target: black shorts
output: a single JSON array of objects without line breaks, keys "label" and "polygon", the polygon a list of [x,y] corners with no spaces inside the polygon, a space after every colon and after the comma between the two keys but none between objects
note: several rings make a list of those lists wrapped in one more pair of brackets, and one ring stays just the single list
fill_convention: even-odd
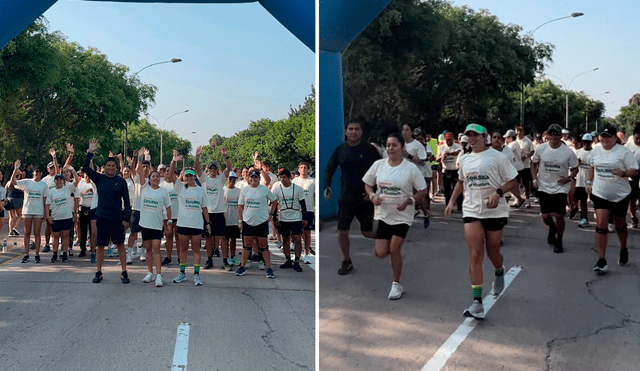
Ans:
[{"label": "black shorts", "polygon": [[231,226],[227,225],[225,229],[225,235],[227,239],[235,239],[240,238],[240,230],[238,226],[238,225]]},{"label": "black shorts", "polygon": [[530,184],[532,181],[531,169],[529,168],[524,168],[523,170],[519,171],[518,170],[518,175],[523,184]]},{"label": "black shorts", "polygon": [[463,218],[463,223],[471,223],[476,221],[480,221],[485,231],[501,231],[506,226],[508,222],[508,218],[504,217],[505,218],[488,218],[484,219],[468,217]]},{"label": "black shorts", "polygon": [[381,220],[378,223],[378,227],[376,233],[376,239],[391,240],[392,236],[396,236],[405,239],[408,232],[410,226],[406,224],[402,224],[390,225]]},{"label": "black shorts", "polygon": [[5,213],[4,208],[1,212],[0,210],[0,218],[4,218],[5,217]]},{"label": "black shorts", "polygon": [[295,222],[279,222],[277,226],[278,232],[281,236],[286,237],[287,237],[291,235],[297,236],[295,235],[301,235],[302,233],[302,221],[299,221]]},{"label": "black shorts", "polygon": [[575,190],[574,195],[574,199],[579,202],[583,202],[586,203],[588,198],[588,195],[585,187],[576,187]]},{"label": "black shorts", "polygon": [[141,232],[142,228],[139,223],[140,223],[140,211],[136,210],[132,210],[131,218],[130,231],[132,233],[136,233]]},{"label": "black shorts", "polygon": [[121,220],[114,220],[98,217],[97,216],[96,225],[97,229],[97,233],[96,242],[98,246],[107,246],[110,242],[117,245],[124,243],[125,233],[124,227]]},{"label": "black shorts", "polygon": [[243,228],[242,232],[243,236],[248,237],[256,236],[260,238],[267,238],[269,231],[268,220],[256,226],[251,226],[247,224],[247,223],[243,221]]},{"label": "black shorts", "polygon": [[538,191],[538,195],[540,202],[540,209],[541,214],[546,214],[555,213],[563,215],[566,213],[567,199],[567,193],[549,194],[544,192]]},{"label": "black shorts", "polygon": [[90,217],[90,220],[97,220],[96,210],[98,209],[90,209],[89,213]]},{"label": "black shorts", "polygon": [[219,236],[221,237],[226,235],[225,228],[226,230],[226,223],[224,213],[209,213],[209,220],[211,223],[211,236]]},{"label": "black shorts", "polygon": [[635,177],[630,180],[631,192],[629,200],[635,202],[638,200],[640,195],[639,186],[640,177]]},{"label": "black shorts", "polygon": [[178,226],[176,230],[178,234],[187,236],[200,235],[203,233],[203,230],[199,228],[180,227]]},{"label": "black shorts", "polygon": [[354,216],[357,218],[360,223],[360,227],[361,231],[372,231],[373,227],[373,223],[374,207],[373,203],[364,201],[357,203],[349,203],[339,202],[338,213],[338,230],[348,231],[350,229],[350,225],[353,220]]},{"label": "black shorts", "polygon": [[53,220],[53,224],[51,224],[51,228],[52,232],[58,232],[67,230],[71,230],[73,226],[73,218],[68,218],[70,219],[58,220]]},{"label": "black shorts", "polygon": [[311,212],[307,211],[307,212],[303,214],[303,220],[306,220],[308,224],[305,228],[304,226],[304,230],[314,230],[315,226],[314,224],[315,222],[314,212]]},{"label": "black shorts", "polygon": [[12,210],[18,209],[21,209],[23,206],[24,199],[22,198],[9,198],[7,199],[11,205],[10,208],[6,208]]},{"label": "black shorts", "polygon": [[621,217],[626,217],[626,215],[630,199],[630,196],[625,197],[622,201],[614,202],[608,201],[593,194],[591,194],[591,200],[593,201],[595,210],[601,209],[605,209],[610,211],[611,215]]},{"label": "black shorts", "polygon": [[143,227],[141,227],[142,240],[144,241],[155,240],[161,240],[163,236],[163,231],[161,230],[150,229]]}]

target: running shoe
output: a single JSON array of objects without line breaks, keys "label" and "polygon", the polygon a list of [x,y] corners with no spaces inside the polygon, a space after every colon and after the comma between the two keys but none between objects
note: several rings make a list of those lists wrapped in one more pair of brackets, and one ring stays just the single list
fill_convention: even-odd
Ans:
[{"label": "running shoe", "polygon": [[90,262],[91,264],[95,264],[96,262],[96,254],[94,253],[91,254]]},{"label": "running shoe", "polygon": [[73,257],[74,256],[72,247],[70,247],[68,251],[68,255],[69,257]]},{"label": "running shoe", "polygon": [[167,257],[165,257],[161,264],[161,266],[165,266],[169,265],[172,261],[173,260]]},{"label": "running shoe", "polygon": [[563,242],[561,239],[557,239],[554,244],[554,248],[553,249],[554,253],[563,253]]},{"label": "running shoe", "polygon": [[245,268],[248,269],[250,269],[252,265],[251,260],[247,260],[245,264]]},{"label": "running shoe", "polygon": [[263,261],[259,261],[259,269],[261,270],[265,270],[266,266],[265,268],[265,262]]},{"label": "running shoe", "polygon": [[146,276],[143,279],[143,283],[150,283],[154,278],[153,274],[152,272],[148,272]]},{"label": "running shoe", "polygon": [[240,267],[235,273],[236,276],[242,276],[246,274],[246,271],[244,267]]},{"label": "running shoe", "polygon": [[475,318],[480,320],[485,318],[483,305],[481,301],[477,300],[474,300],[474,301],[470,307],[466,309],[463,313],[464,316],[469,317]]},{"label": "running shoe", "polygon": [[49,252],[51,251],[50,246],[48,243],[47,245],[46,245],[42,248],[41,252]]},{"label": "running shoe", "polygon": [[293,265],[293,269],[297,272],[301,272],[303,271],[298,260],[296,260]]},{"label": "running shoe", "polygon": [[[504,289],[504,274],[501,276],[496,276],[492,285],[492,291],[491,293],[495,296],[499,296],[502,292]],[[504,265],[502,268],[504,272]]]},{"label": "running shoe", "polygon": [[40,263],[41,261],[40,257],[39,255],[35,255],[35,263]]},{"label": "running shoe", "polygon": [[100,283],[103,278],[102,272],[100,271],[99,271],[95,273],[95,277],[93,279],[93,283]]},{"label": "running shoe", "polygon": [[620,266],[625,266],[629,264],[629,256],[628,249],[625,248],[620,250],[620,256],[618,261]]},{"label": "running shoe", "polygon": [[199,274],[194,274],[194,282],[196,286],[202,286],[203,284],[202,280],[201,279]]},{"label": "running shoe", "polygon": [[342,264],[343,265],[339,268],[338,273],[340,275],[345,275],[349,273],[353,268],[353,265],[351,261],[343,261]]},{"label": "running shoe", "polygon": [[85,257],[86,255],[86,249],[81,249],[80,254],[79,252],[78,257]]},{"label": "running shoe", "polygon": [[155,287],[161,287],[163,286],[163,282],[161,274],[157,274],[155,282]]},{"label": "running shoe", "polygon": [[208,258],[206,263],[204,267],[204,269],[212,269],[213,267],[213,262],[211,258]]},{"label": "running shoe", "polygon": [[146,250],[145,248],[141,248],[138,250],[139,256],[140,261],[146,261]]},{"label": "running shoe", "polygon": [[181,272],[180,272],[176,278],[174,278],[173,282],[175,283],[179,283],[187,280],[185,273]]},{"label": "running shoe", "polygon": [[26,256],[23,256],[21,261],[19,262],[21,263],[25,263],[29,261],[29,255],[24,255]]},{"label": "running shoe", "polygon": [[522,201],[518,202],[517,203],[517,198],[510,206],[510,207],[519,209],[520,208],[525,204],[526,200],[523,199]]},{"label": "running shoe", "polygon": [[290,245],[290,252],[295,252],[295,244],[292,242]]},{"label": "running shoe", "polygon": [[308,255],[305,255],[304,262],[306,264],[311,264],[311,261]]},{"label": "running shoe", "polygon": [[608,267],[606,260],[604,258],[600,258],[594,266],[593,270],[597,273],[600,274],[602,274],[606,272]]},{"label": "running shoe", "polygon": [[[126,264],[131,265],[132,263],[132,248],[127,248],[126,255]],[[111,248],[109,248],[109,257],[111,257]]]},{"label": "running shoe", "polygon": [[130,283],[130,278],[129,280],[127,271],[122,271],[121,276],[122,277],[120,277],[123,284],[126,284]]},{"label": "running shoe", "polygon": [[221,268],[228,271],[232,271],[232,267],[230,263],[229,265],[228,258],[226,259],[223,258],[223,264]]},{"label": "running shoe", "polygon": [[425,216],[424,220],[423,221],[423,225],[426,230],[430,225],[430,220],[429,216]]},{"label": "running shoe", "polygon": [[569,219],[573,220],[574,218],[577,214],[579,210],[578,207],[573,208],[570,212]]},{"label": "running shoe", "polygon": [[58,257],[57,254],[58,253],[54,253],[52,256],[50,261],[52,262],[50,263],[54,263],[57,262]]},{"label": "running shoe", "polygon": [[396,300],[401,298],[403,294],[403,288],[401,284],[397,282],[392,282],[391,290],[390,291],[388,297],[391,300]]},{"label": "running shoe", "polygon": [[309,250],[309,254],[315,256],[315,250],[314,252],[313,248],[310,247]]},{"label": "running shoe", "polygon": [[231,258],[231,263],[232,261],[233,265],[238,266],[241,264],[240,260],[236,257],[235,256]]},{"label": "running shoe", "polygon": [[616,231],[614,224],[610,223],[609,222],[608,227],[609,233],[615,233]]},{"label": "running shoe", "polygon": [[280,265],[280,269],[288,269],[293,267],[293,261],[290,259],[288,259],[285,263]]},{"label": "running shoe", "polygon": [[281,250],[283,246],[283,245],[282,241],[276,241],[275,243],[276,247],[280,248]]},{"label": "running shoe", "polygon": [[266,269],[266,277],[270,279],[273,279],[275,277],[274,274],[273,270],[271,268],[267,268],[269,269]]},{"label": "running shoe", "polygon": [[589,222],[586,218],[582,218],[580,222],[579,221],[578,226],[582,228],[586,228],[590,227],[590,223]]},{"label": "running shoe", "polygon": [[548,234],[547,241],[549,245],[554,245],[554,243],[556,239],[556,229],[555,225],[551,224],[553,225],[549,228]]},{"label": "running shoe", "polygon": [[15,228],[13,228],[12,231],[14,236],[19,236],[21,235],[19,231]]},{"label": "running shoe", "polygon": [[68,260],[67,255],[67,254],[63,252],[61,256],[61,260],[62,262],[66,262]]},{"label": "running shoe", "polygon": [[[111,245],[109,245],[107,251],[107,255],[108,257],[112,257],[113,255],[113,251]],[[127,257],[129,257],[129,254],[127,254]],[[129,264],[131,263],[126,263]]]},{"label": "running shoe", "polygon": [[221,253],[219,249],[214,249],[213,251],[213,255],[216,257],[220,257],[221,255]]}]

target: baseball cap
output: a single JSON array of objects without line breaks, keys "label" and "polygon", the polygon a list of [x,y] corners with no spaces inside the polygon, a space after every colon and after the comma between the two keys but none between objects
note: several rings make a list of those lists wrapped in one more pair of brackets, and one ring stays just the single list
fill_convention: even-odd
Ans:
[{"label": "baseball cap", "polygon": [[581,139],[583,140],[581,141],[593,141],[593,138],[591,134],[587,133],[583,135]]},{"label": "baseball cap", "polygon": [[511,129],[509,129],[504,135],[503,137],[515,137],[516,135],[515,131]]},{"label": "baseball cap", "polygon": [[413,136],[418,136],[423,134],[423,131],[419,128],[415,128],[412,133]]},{"label": "baseball cap", "polygon": [[185,176],[187,175],[191,175],[195,176],[196,174],[194,170],[192,169],[187,169],[184,174]]},{"label": "baseball cap", "polygon": [[592,137],[595,137],[599,135],[597,131],[594,131],[590,133]]},{"label": "baseball cap", "polygon": [[248,176],[251,177],[260,177],[260,171],[256,170],[253,170],[249,172]]},{"label": "baseball cap", "polygon": [[54,180],[60,179],[64,180],[64,179],[63,175],[59,174],[57,174],[56,176],[55,174]]},{"label": "baseball cap", "polygon": [[158,170],[163,169],[167,169],[167,166],[164,164],[159,164],[157,168]]},{"label": "baseball cap", "polygon": [[565,129],[562,129],[561,132],[563,134],[569,134],[569,130]]},{"label": "baseball cap", "polygon": [[49,162],[47,165],[47,169],[48,169],[52,167],[54,167],[54,163],[53,162]]},{"label": "baseball cap", "polygon": [[218,169],[218,165],[216,161],[214,160],[210,162],[207,166],[207,168],[209,168]]},{"label": "baseball cap", "polygon": [[278,176],[283,175],[284,175],[290,178],[291,176],[291,175],[290,171],[286,169],[282,169],[278,174]]},{"label": "baseball cap", "polygon": [[460,142],[468,143],[468,137],[466,135],[462,135],[460,139]]},{"label": "baseball cap", "polygon": [[230,171],[229,174],[229,176],[227,177],[232,178],[237,178],[237,174],[233,171]]},{"label": "baseball cap", "polygon": [[599,135],[603,136],[607,136],[609,137],[614,136],[616,135],[618,131],[616,127],[611,125],[606,125],[600,133]]},{"label": "baseball cap", "polygon": [[465,134],[471,131],[480,134],[486,134],[487,132],[486,128],[480,125],[475,123],[470,123],[472,124],[468,124],[464,131]]},{"label": "baseball cap", "polygon": [[438,141],[440,142],[444,141],[444,134],[440,134],[438,137]]},{"label": "baseball cap", "polygon": [[444,134],[444,138],[447,139],[454,139],[454,135],[453,132],[447,132]]},{"label": "baseball cap", "polygon": [[556,124],[553,124],[549,126],[548,130],[548,134],[551,135],[559,135],[561,134],[563,129],[562,128],[560,125]]}]

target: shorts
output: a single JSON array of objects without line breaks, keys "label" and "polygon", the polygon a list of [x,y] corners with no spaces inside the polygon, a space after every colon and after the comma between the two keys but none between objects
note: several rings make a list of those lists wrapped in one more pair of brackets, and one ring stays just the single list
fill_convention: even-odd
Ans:
[{"label": "shorts", "polygon": [[360,227],[361,231],[372,231],[373,227],[373,223],[374,207],[373,203],[364,201],[357,203],[351,203],[339,202],[338,213],[338,230],[348,231],[350,229],[350,225],[353,220],[354,216],[357,218],[360,223]]},{"label": "shorts", "polygon": [[10,210],[17,209],[21,209],[23,206],[24,199],[22,198],[8,198],[9,204],[11,205],[10,208],[6,208]]},{"label": "shorts", "polygon": [[525,184],[530,184],[532,181],[531,169],[529,168],[524,168],[523,170],[519,171],[518,172],[518,176],[524,185]]},{"label": "shorts", "polygon": [[485,231],[501,231],[508,222],[508,218],[505,217],[501,218],[488,218],[484,219],[469,217],[463,217],[463,223],[471,223],[476,221],[480,221]]},{"label": "shorts", "polygon": [[144,241],[155,240],[161,240],[163,236],[163,231],[161,230],[149,229],[150,228],[141,227],[142,240]]},{"label": "shorts", "polygon": [[1,212],[0,210],[0,218],[4,218],[5,217],[4,208]]},{"label": "shorts", "polygon": [[43,215],[27,214],[23,214],[22,217],[24,219],[43,219],[44,217]]},{"label": "shorts", "polygon": [[303,215],[303,220],[305,220],[309,223],[308,224],[305,228],[304,226],[304,230],[314,230],[315,228],[315,224],[314,226],[315,221],[314,212],[310,212],[308,211],[304,214]]},{"label": "shorts", "polygon": [[630,200],[630,195],[626,197],[621,201],[615,202],[608,201],[593,194],[591,194],[591,200],[593,201],[595,210],[601,209],[605,209],[610,211],[611,215],[619,217],[626,217],[628,207]]},{"label": "shorts", "polygon": [[629,200],[634,202],[638,200],[640,195],[639,186],[640,177],[635,177],[630,180],[631,192]]},{"label": "shorts", "polygon": [[109,245],[109,242],[116,245],[122,244],[124,243],[125,233],[124,227],[121,220],[115,220],[97,217],[96,222],[97,232],[97,236],[96,240],[97,246],[105,246]]},{"label": "shorts", "polygon": [[574,194],[574,198],[576,201],[586,203],[588,198],[588,195],[585,187],[576,187],[575,190]]},{"label": "shorts", "polygon": [[187,236],[200,235],[203,233],[203,230],[198,228],[181,227],[177,226],[177,232],[178,234]]},{"label": "shorts", "polygon": [[231,226],[227,225],[225,229],[225,235],[227,239],[235,239],[240,238],[240,230],[237,224],[233,226]]},{"label": "shorts", "polygon": [[402,224],[390,225],[379,219],[376,235],[375,239],[391,240],[392,236],[396,236],[405,239],[408,232],[410,226],[406,224]]},{"label": "shorts", "polygon": [[540,209],[541,214],[546,214],[555,213],[563,215],[566,213],[567,199],[567,193],[549,194],[544,192],[538,191],[538,195],[540,202]]},{"label": "shorts", "polygon": [[94,221],[92,220],[97,220],[96,210],[98,209],[90,209],[89,213],[90,219],[90,220]]},{"label": "shorts", "polygon": [[260,238],[267,238],[269,231],[268,220],[256,226],[251,226],[247,224],[247,223],[243,221],[243,227],[242,232],[243,236],[248,237],[256,236]]},{"label": "shorts", "polygon": [[297,236],[302,234],[302,221],[290,222],[282,222],[282,221],[278,223],[277,229],[280,236],[287,237],[291,235]]},{"label": "shorts", "polygon": [[219,236],[221,237],[226,235],[225,228],[226,230],[226,223],[224,213],[209,213],[209,220],[211,223],[211,236]]},{"label": "shorts", "polygon": [[132,210],[131,219],[130,232],[132,233],[136,233],[141,232],[142,228],[139,223],[140,223],[140,211],[136,210]]},{"label": "shorts", "polygon": [[51,227],[52,232],[58,232],[67,230],[71,230],[73,226],[73,218],[68,218],[70,219],[58,220],[53,220],[53,224],[52,222]]}]

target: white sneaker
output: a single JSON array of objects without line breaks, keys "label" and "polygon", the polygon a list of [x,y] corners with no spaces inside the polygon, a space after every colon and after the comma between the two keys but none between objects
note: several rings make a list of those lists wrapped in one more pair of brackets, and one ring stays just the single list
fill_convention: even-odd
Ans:
[{"label": "white sneaker", "polygon": [[261,261],[259,261],[259,268],[260,270],[264,270],[266,269],[265,264],[265,262]]},{"label": "white sneaker", "polygon": [[474,300],[474,301],[470,307],[463,312],[463,316],[470,317],[478,319],[484,319],[485,315],[484,314],[484,310],[482,302],[478,300]]},{"label": "white sneaker", "polygon": [[143,249],[139,249],[140,262],[141,261],[146,261],[146,249],[142,248]]},{"label": "white sneaker", "polygon": [[163,282],[161,274],[159,274],[156,276],[155,285],[157,287],[161,287],[163,286]]},{"label": "white sneaker", "polygon": [[392,282],[391,290],[390,291],[388,297],[391,300],[395,300],[400,299],[403,293],[403,288],[401,284],[397,282]]},{"label": "white sneaker", "polygon": [[614,224],[610,223],[609,222],[608,227],[609,233],[615,233],[616,231]]},{"label": "white sneaker", "polygon": [[127,248],[126,257],[126,264],[132,264],[132,248]]},{"label": "white sneaker", "polygon": [[146,283],[150,283],[152,281],[154,277],[152,272],[148,272],[146,276],[144,277],[143,282]]},{"label": "white sneaker", "polygon": [[194,281],[196,286],[202,286],[203,284],[202,280],[201,279],[199,274],[194,274]]},{"label": "white sneaker", "polygon": [[177,277],[172,281],[175,283],[179,283],[185,281],[187,281],[186,276],[184,273],[180,272]]},{"label": "white sneaker", "polygon": [[305,255],[304,262],[306,264],[311,264],[311,261],[308,255]]}]

